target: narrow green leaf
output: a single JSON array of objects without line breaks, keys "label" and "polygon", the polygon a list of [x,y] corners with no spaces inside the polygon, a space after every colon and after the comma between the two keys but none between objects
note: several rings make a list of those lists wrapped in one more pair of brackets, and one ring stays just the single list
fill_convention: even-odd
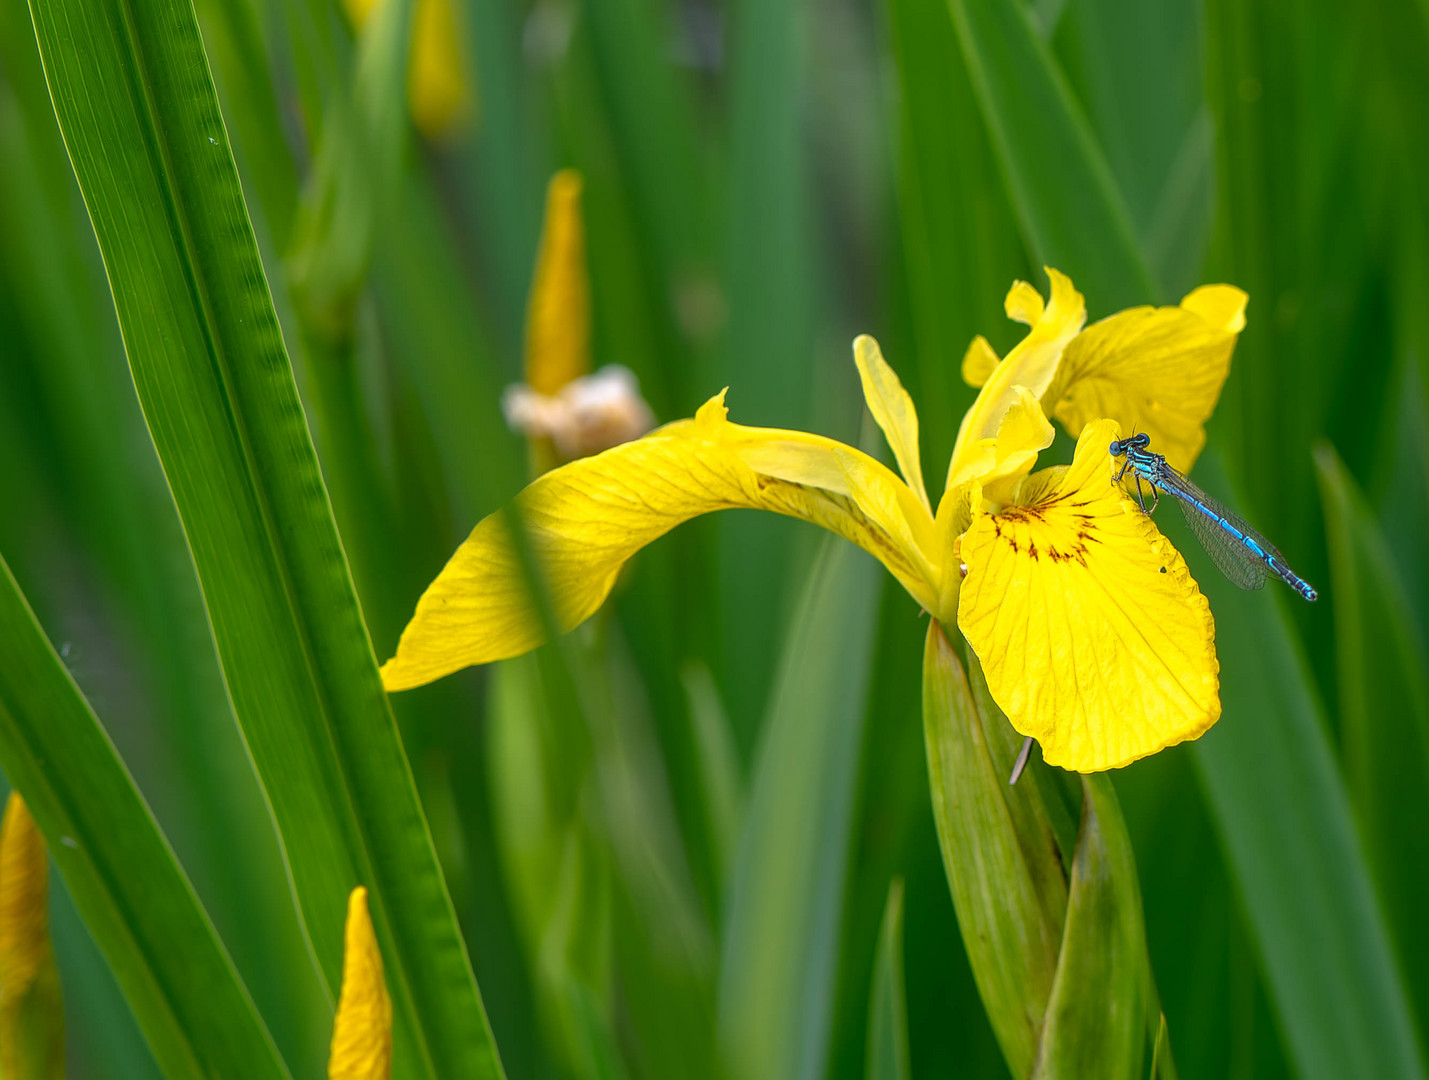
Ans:
[{"label": "narrow green leaf", "polygon": [[1040,260],[1071,275],[1096,312],[1109,312],[1160,296],[1138,246],[1130,218],[1104,158],[1049,49],[1035,31],[1026,8],[1014,0],[948,0],[987,124],[999,153],[1028,244]]},{"label": "narrow green leaf", "polygon": [[730,722],[709,669],[702,664],[691,662],[683,669],[682,678],[689,700],[689,708],[698,760],[697,774],[708,828],[710,832],[717,880],[726,882],[733,867],[736,848],[744,817],[746,800],[738,755]]},{"label": "narrow green leaf", "polygon": [[720,1036],[731,1076],[816,1078],[823,1075],[827,1061],[845,882],[876,613],[880,569],[870,558],[840,540],[823,541],[785,646],[773,701],[756,763],[731,892],[719,997]]},{"label": "narrow green leaf", "polygon": [[910,1074],[903,955],[903,880],[895,879],[890,885],[882,922],[870,996],[868,1035],[865,1080],[909,1080]]},{"label": "narrow green leaf", "polygon": [[345,898],[352,887],[365,883],[384,952],[393,999],[400,1076],[497,1076],[501,1067],[355,598],[252,233],[191,5],[181,0],[34,0],[31,9],[53,101],[106,266],[136,387],[192,549],[230,694],[282,837],[305,926],[330,989],[339,983]]},{"label": "narrow green leaf", "polygon": [[[1047,831],[1048,849],[1031,853],[1023,847],[1005,795],[1008,774],[994,766],[983,725],[958,656],[937,621],[930,623],[924,652],[924,729],[933,811],[946,872],[968,956],[987,1014],[1012,1074],[1026,1077],[1033,1065],[1044,1014],[1053,985],[1063,921],[1062,910],[1054,910],[1044,866],[1060,869]],[[1065,908],[1065,882],[1060,907]]]},{"label": "narrow green leaf", "polygon": [[0,766],[23,796],[86,923],[106,957],[164,1073],[172,1080],[206,1077],[284,1080],[288,1072],[198,899],[113,746],[39,626],[5,563],[0,559]]},{"label": "narrow green leaf", "polygon": [[1364,498],[1332,447],[1324,442],[1316,449],[1316,463],[1324,503],[1332,573],[1329,594],[1335,614],[1341,735],[1349,789],[1355,805],[1370,864],[1376,876],[1409,987],[1414,992],[1420,1018],[1429,1016],[1429,971],[1414,958],[1429,956],[1429,926],[1423,917],[1422,871],[1429,863],[1429,831],[1424,830],[1429,771],[1429,661],[1406,602],[1400,574]]},{"label": "narrow green leaf", "polygon": [[[1422,1077],[1426,1075],[1405,992],[1393,962],[1387,929],[1375,897],[1343,780],[1336,765],[1306,661],[1275,593],[1240,593],[1186,546],[1190,539],[1181,531],[1175,534],[1215,612],[1225,715],[1195,746],[1194,754],[1222,840],[1234,869],[1290,1052],[1304,1080],[1367,1076]],[[1210,450],[1198,466],[1197,477],[1212,493],[1234,506],[1217,454]]]}]

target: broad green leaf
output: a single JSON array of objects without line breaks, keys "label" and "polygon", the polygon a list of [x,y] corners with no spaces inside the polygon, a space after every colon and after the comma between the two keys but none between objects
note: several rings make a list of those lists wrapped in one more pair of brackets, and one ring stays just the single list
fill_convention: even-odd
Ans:
[{"label": "broad green leaf", "polygon": [[34,0],[32,12],[52,99],[105,262],[136,387],[192,550],[230,695],[282,838],[305,927],[330,989],[340,977],[344,899],[356,884],[365,884],[388,967],[400,1076],[497,1076],[502,1072],[352,588],[253,237],[191,6],[179,0],[84,4],[69,0]]},{"label": "broad green leaf", "polygon": [[1429,763],[1429,661],[1407,605],[1400,574],[1365,500],[1332,447],[1322,442],[1315,454],[1324,505],[1332,572],[1329,593],[1335,614],[1341,735],[1349,791],[1355,805],[1368,859],[1378,882],[1390,928],[1421,1018],[1429,1015],[1429,973],[1415,958],[1429,956],[1429,928],[1423,918],[1422,868],[1429,866],[1429,833],[1424,828]]},{"label": "broad green leaf", "polygon": [[1011,1072],[1017,1077],[1031,1074],[1046,1006],[1053,988],[1066,901],[1066,887],[1050,829],[1041,827],[1034,834],[1044,841],[1041,850],[1025,847],[1006,794],[1008,771],[995,765],[988,738],[959,657],[936,620],[929,625],[924,654],[923,690],[924,730],[933,810],[945,868],[967,953],[984,1005]]},{"label": "broad green leaf", "polygon": [[832,538],[822,542],[782,655],[775,694],[756,761],[731,891],[719,993],[720,1038],[729,1075],[751,1078],[815,1078],[823,1075],[827,1062],[842,912],[876,611],[880,569],[850,546]]},{"label": "broad green leaf", "polygon": [[1007,175],[1008,183],[1028,244],[1040,260],[1069,274],[1088,298],[1094,317],[1160,296],[1136,241],[1132,223],[1106,161],[1046,44],[1035,32],[1028,11],[1015,0],[949,0],[957,30],[984,116]]},{"label": "broad green leaf", "polygon": [[869,1005],[869,1017],[865,1080],[909,1080],[910,1074],[903,954],[903,879],[895,879],[890,885],[880,932]]},{"label": "broad green leaf", "polygon": [[[1323,715],[1303,654],[1281,606],[1297,598],[1272,592],[1242,593],[1230,585],[1195,551],[1187,555],[1215,614],[1225,713],[1216,727],[1195,744],[1194,756],[1224,845],[1234,868],[1289,1051],[1305,1080],[1326,1080],[1353,1075],[1423,1077],[1426,1073],[1404,988],[1392,958],[1388,930],[1375,896],[1345,787],[1327,737]],[[1204,455],[1196,475],[1212,493],[1234,506],[1215,450]],[[1190,540],[1183,529],[1171,534],[1184,552]]]},{"label": "broad green leaf", "polygon": [[160,1066],[171,1080],[206,1077],[284,1080],[288,1072],[199,901],[113,746],[34,618],[6,564],[0,560],[0,766],[24,798],[81,913],[114,972]]}]

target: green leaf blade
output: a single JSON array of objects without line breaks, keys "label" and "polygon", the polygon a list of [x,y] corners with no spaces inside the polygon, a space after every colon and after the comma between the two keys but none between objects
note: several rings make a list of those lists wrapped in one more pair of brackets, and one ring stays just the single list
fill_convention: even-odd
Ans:
[{"label": "green leaf blade", "polygon": [[6,564],[0,560],[0,763],[25,799],[81,913],[114,972],[160,1066],[169,1078],[213,1077],[285,1080],[289,1074],[201,904],[108,738],[34,618]]},{"label": "green leaf blade", "polygon": [[194,556],[230,694],[284,842],[305,927],[331,990],[339,983],[345,896],[357,884],[367,884],[392,989],[401,1076],[500,1076],[502,1071],[362,620],[259,257],[191,6],[169,0],[113,0],[101,5],[35,0],[32,11],[52,98],[103,255],[136,387]]}]

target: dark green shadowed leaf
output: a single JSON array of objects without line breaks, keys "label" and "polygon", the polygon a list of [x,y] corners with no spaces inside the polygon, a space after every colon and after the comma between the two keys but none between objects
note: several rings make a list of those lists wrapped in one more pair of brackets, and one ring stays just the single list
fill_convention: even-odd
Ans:
[{"label": "dark green shadowed leaf", "polygon": [[113,970],[160,1066],[171,1080],[221,1076],[235,1080],[285,1080],[288,1072],[199,901],[113,746],[43,633],[4,562],[0,560],[0,766],[24,798],[85,921]]},{"label": "dark green shadowed leaf", "polygon": [[869,1020],[865,1080],[909,1080],[910,1074],[903,955],[903,879],[895,879],[890,885],[880,932],[869,1005]]},{"label": "dark green shadowed leaf", "polygon": [[1041,261],[1068,273],[1087,296],[1093,312],[1107,312],[1160,296],[1136,241],[1131,221],[1104,157],[1047,46],[1035,33],[1028,12],[1014,0],[950,0],[954,20],[988,127],[1003,164],[1014,203],[1029,245]]},{"label": "dark green shadowed leaf", "polygon": [[306,929],[330,989],[339,982],[345,897],[355,884],[367,885],[393,997],[398,1076],[499,1076],[500,1065],[357,605],[252,233],[191,6],[181,0],[81,4],[71,0],[35,0],[32,11],[51,95],[107,269],[135,384],[192,550],[230,695],[283,840]]},{"label": "dark green shadowed leaf", "polygon": [[[1217,643],[1226,712],[1216,727],[1196,743],[1194,753],[1217,825],[1233,866],[1288,1047],[1302,1077],[1314,1080],[1359,1076],[1422,1077],[1426,1075],[1405,992],[1392,958],[1388,932],[1374,893],[1345,788],[1327,738],[1322,712],[1300,649],[1281,605],[1299,598],[1237,591],[1188,545],[1192,542],[1182,529],[1172,534],[1189,559],[1217,617]],[[1212,493],[1234,507],[1216,453],[1204,454],[1196,475]]]},{"label": "dark green shadowed leaf", "polygon": [[731,1076],[816,1079],[827,1067],[845,885],[876,614],[880,569],[867,555],[832,537],[821,544],[784,649],[770,713],[756,763],[732,882],[719,993],[720,1037]]},{"label": "dark green shadowed leaf", "polygon": [[1423,917],[1425,896],[1421,871],[1429,864],[1429,830],[1424,829],[1429,761],[1429,664],[1406,601],[1401,580],[1382,534],[1363,497],[1332,447],[1322,442],[1315,454],[1325,511],[1332,575],[1328,593],[1335,614],[1342,743],[1349,791],[1355,805],[1367,855],[1380,888],[1390,928],[1421,1018],[1429,1014],[1429,971],[1416,959],[1429,956],[1429,926]]}]

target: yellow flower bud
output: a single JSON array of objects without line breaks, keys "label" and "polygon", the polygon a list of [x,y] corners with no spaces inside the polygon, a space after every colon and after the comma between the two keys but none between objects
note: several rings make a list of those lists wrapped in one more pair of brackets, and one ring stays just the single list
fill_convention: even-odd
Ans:
[{"label": "yellow flower bud", "polygon": [[384,979],[382,959],[368,910],[366,888],[359,886],[350,894],[345,935],[344,969],[333,1034],[328,1072],[329,1080],[389,1080],[392,1050],[392,1007]]}]

